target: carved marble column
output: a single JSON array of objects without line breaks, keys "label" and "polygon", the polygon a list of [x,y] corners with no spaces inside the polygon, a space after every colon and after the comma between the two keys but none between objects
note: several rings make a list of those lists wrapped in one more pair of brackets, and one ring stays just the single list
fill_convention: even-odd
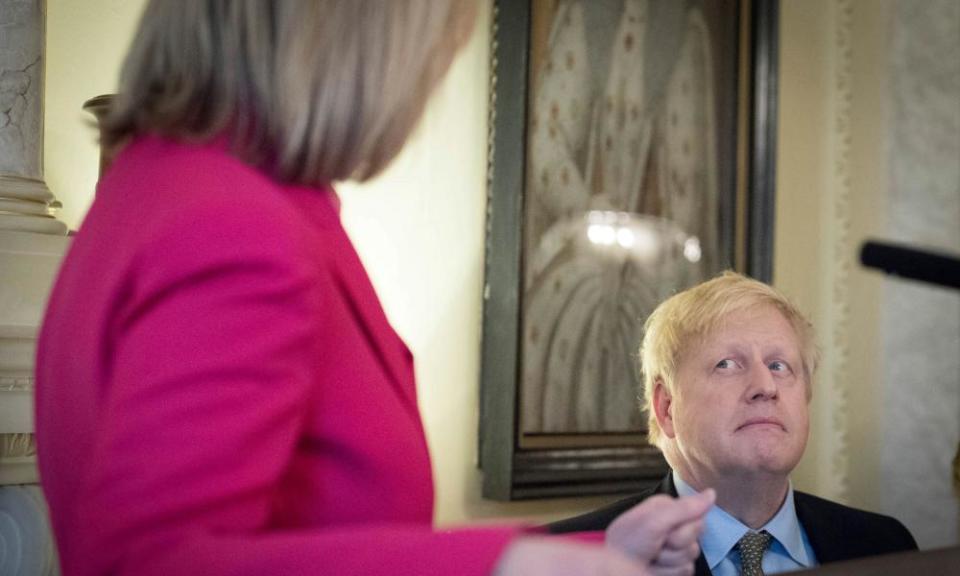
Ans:
[{"label": "carved marble column", "polygon": [[65,235],[68,228],[52,216],[59,205],[43,181],[43,92],[44,4],[42,0],[0,0],[0,229]]},{"label": "carved marble column", "polygon": [[67,226],[54,216],[59,204],[43,180],[43,102],[45,6],[43,0],[0,0],[0,574],[7,576],[47,576],[59,573],[45,504],[38,482],[33,414],[34,359],[37,335],[47,296],[68,243]]},{"label": "carved marble column", "polygon": [[0,70],[0,172],[17,174],[31,178],[41,178],[42,172],[42,95],[41,85],[43,78],[42,54],[43,48],[43,11],[39,1],[0,0]]}]

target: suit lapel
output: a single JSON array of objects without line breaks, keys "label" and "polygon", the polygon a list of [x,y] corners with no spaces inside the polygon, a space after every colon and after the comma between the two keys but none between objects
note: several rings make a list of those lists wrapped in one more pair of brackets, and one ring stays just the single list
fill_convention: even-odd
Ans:
[{"label": "suit lapel", "polygon": [[[676,498],[679,496],[672,478],[672,473],[668,473],[657,487],[654,493],[666,494]],[[695,576],[713,576],[702,550],[695,562]]]},{"label": "suit lapel", "polygon": [[341,276],[337,279],[342,283],[344,296],[371,346],[372,350],[385,372],[397,387],[402,396],[414,411],[417,410],[415,385],[413,379],[413,360],[412,355],[390,324],[383,310],[378,297],[352,245],[344,235],[344,245],[340,251]]},{"label": "suit lapel", "polygon": [[838,545],[841,527],[837,525],[835,521],[817,511],[814,501],[804,497],[802,493],[795,491],[794,498],[797,517],[804,530],[816,557],[817,563],[822,564],[846,559],[843,547]]},{"label": "suit lapel", "polygon": [[321,194],[312,189],[301,190],[300,200],[309,205],[307,212],[322,232],[323,241],[330,243],[326,252],[330,261],[324,264],[329,267],[333,279],[339,287],[345,304],[352,314],[370,347],[371,351],[407,408],[418,415],[412,354],[391,326],[383,310],[379,299],[364,267],[340,220],[338,199],[332,189],[323,190]]}]

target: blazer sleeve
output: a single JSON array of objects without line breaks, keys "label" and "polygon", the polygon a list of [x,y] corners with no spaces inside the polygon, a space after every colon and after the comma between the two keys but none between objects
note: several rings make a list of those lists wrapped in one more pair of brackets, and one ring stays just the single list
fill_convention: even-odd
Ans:
[{"label": "blazer sleeve", "polygon": [[281,214],[266,214],[241,206],[225,217],[221,206],[162,229],[131,265],[136,281],[114,315],[110,348],[112,370],[102,392],[104,403],[79,510],[87,529],[78,537],[83,567],[75,567],[78,574],[154,575],[189,574],[251,576],[268,574],[475,575],[488,574],[517,529],[509,527],[437,531],[426,525],[362,525],[267,531],[273,490],[289,462],[317,387],[315,332],[324,328],[333,283],[304,253],[303,225]]}]

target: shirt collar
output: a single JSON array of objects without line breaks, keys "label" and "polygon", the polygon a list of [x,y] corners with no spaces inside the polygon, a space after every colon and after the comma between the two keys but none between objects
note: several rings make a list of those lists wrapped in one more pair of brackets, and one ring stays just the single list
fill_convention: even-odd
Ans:
[{"label": "shirt collar", "polygon": [[[705,518],[704,530],[700,540],[701,549],[709,566],[712,570],[727,556],[740,539],[750,528],[715,504],[708,512]],[[774,517],[760,529],[768,532],[793,560],[805,567],[813,567],[813,561],[809,556],[803,541],[802,529],[796,514],[792,482],[788,487],[788,492],[783,504]],[[673,479],[679,496],[694,495],[697,491],[683,480],[676,471],[672,471]]]}]

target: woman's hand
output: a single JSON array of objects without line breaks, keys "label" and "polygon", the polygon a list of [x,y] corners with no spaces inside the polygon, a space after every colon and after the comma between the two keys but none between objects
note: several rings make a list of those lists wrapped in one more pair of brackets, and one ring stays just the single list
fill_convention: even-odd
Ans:
[{"label": "woman's hand", "polygon": [[677,498],[661,495],[650,497],[617,518],[606,530],[606,541],[609,546],[639,561],[649,568],[651,574],[659,576],[674,576],[694,574],[694,564],[700,552],[697,541],[703,528],[704,517],[715,500],[715,493],[711,488],[694,496]]},{"label": "woman's hand", "polygon": [[649,498],[617,518],[606,531],[606,546],[559,537],[528,537],[517,540],[506,550],[494,572],[495,576],[685,576],[694,573],[694,564],[700,552],[697,540],[702,530],[704,516],[715,500],[714,491],[708,490],[695,496],[675,498],[663,495]]}]

